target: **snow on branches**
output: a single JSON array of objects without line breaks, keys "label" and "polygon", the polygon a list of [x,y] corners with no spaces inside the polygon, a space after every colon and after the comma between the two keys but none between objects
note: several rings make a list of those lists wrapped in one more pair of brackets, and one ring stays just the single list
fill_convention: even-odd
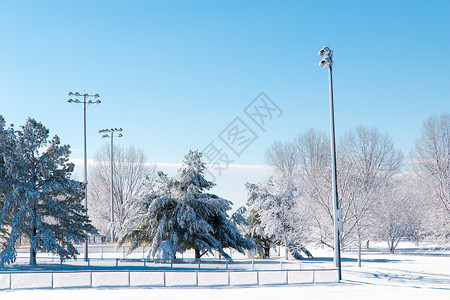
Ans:
[{"label": "snow on branches", "polygon": [[36,255],[37,251],[56,253],[63,260],[78,255],[74,245],[80,243],[85,240],[88,234],[96,232],[85,213],[82,201],[84,194],[84,188],[83,183],[69,179],[74,169],[74,164],[68,162],[70,151],[69,145],[60,145],[60,139],[56,136],[49,140],[49,130],[36,120],[29,118],[24,126],[18,132],[11,129],[1,132],[1,161],[2,167],[0,188],[2,199],[0,217],[0,228],[9,233],[4,248],[0,253],[0,260],[7,263],[15,262],[16,256],[16,244],[22,236],[30,241],[30,265],[36,264]]},{"label": "snow on branches", "polygon": [[206,192],[214,186],[214,183],[206,180],[204,174],[206,166],[201,158],[202,154],[197,151],[189,151],[179,172],[180,179],[171,178],[162,172],[158,172],[157,186],[147,195],[140,199],[131,199],[126,204],[126,209],[130,210],[129,217],[123,225],[118,243],[118,248],[126,242],[132,243],[129,253],[144,243],[152,244],[148,253],[148,257],[157,255],[163,258],[175,258],[177,252],[181,253],[189,249],[194,249],[196,258],[200,258],[204,254],[217,250],[225,257],[230,257],[223,249],[228,247],[233,248],[242,253],[246,250],[252,249],[256,246],[241,235],[237,227],[228,216],[227,211],[231,209],[232,202]]}]

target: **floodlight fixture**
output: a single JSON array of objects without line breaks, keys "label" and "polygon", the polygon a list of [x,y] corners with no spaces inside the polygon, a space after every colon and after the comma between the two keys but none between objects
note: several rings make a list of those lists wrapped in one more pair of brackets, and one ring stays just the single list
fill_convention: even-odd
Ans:
[{"label": "floodlight fixture", "polygon": [[325,57],[327,56],[331,58],[333,55],[333,51],[326,46],[322,47],[319,51],[318,55],[323,56],[321,57]]},{"label": "floodlight fixture", "polygon": [[333,61],[328,57],[323,58],[319,63],[319,67],[320,66],[324,68],[326,68],[333,65]]}]

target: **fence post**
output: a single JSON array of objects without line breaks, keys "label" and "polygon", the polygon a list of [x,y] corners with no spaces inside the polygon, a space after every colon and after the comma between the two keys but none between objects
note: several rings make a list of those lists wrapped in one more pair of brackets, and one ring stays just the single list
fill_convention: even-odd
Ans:
[{"label": "fence post", "polygon": [[254,260],[252,260],[252,270],[254,270]]},{"label": "fence post", "polygon": [[198,279],[198,271],[196,271],[196,286],[200,285],[199,284]]},{"label": "fence post", "polygon": [[259,273],[257,270],[257,285],[259,286],[260,285],[259,280]]},{"label": "fence post", "polygon": [[228,270],[228,259],[225,259],[226,263],[226,270]]},{"label": "fence post", "polygon": [[280,261],[280,270],[284,269],[282,267],[282,261]]},{"label": "fence post", "polygon": [[201,258],[199,258],[198,261],[198,269],[202,268],[201,267],[200,265],[201,263]]},{"label": "fence post", "polygon": [[103,245],[101,248],[101,260],[103,260]]},{"label": "fence post", "polygon": [[163,272],[164,276],[163,280],[164,278],[164,288],[166,285],[166,273],[164,270],[164,274]]},{"label": "fence post", "polygon": [[116,258],[116,267],[118,267],[118,260],[120,260]]}]

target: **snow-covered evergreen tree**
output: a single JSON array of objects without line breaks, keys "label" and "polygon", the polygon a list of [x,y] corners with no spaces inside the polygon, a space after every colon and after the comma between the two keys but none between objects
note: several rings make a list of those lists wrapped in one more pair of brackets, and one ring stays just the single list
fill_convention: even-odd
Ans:
[{"label": "snow-covered evergreen tree", "polygon": [[[12,132],[12,128],[5,130],[5,122],[4,118],[0,114],[0,212],[2,211],[4,204],[4,196],[7,192],[9,190],[7,174],[5,164],[6,155],[10,152],[10,147],[11,141],[10,136]],[[10,225],[6,222],[0,225],[0,249],[5,248],[9,239],[10,231]]]},{"label": "snow-covered evergreen tree", "polygon": [[69,179],[75,166],[68,162],[71,147],[67,145],[61,145],[58,136],[49,139],[49,130],[30,117],[20,131],[15,131],[8,135],[9,149],[3,152],[5,180],[1,185],[9,187],[3,193],[3,203],[0,218],[0,227],[8,226],[10,233],[6,246],[0,253],[1,261],[9,263],[14,262],[16,258],[16,244],[19,238],[24,237],[30,241],[30,265],[36,265],[36,251],[57,253],[62,260],[76,256],[78,253],[74,245],[83,242],[89,233],[95,233],[96,231],[85,214],[85,210],[82,205],[84,190],[82,183]]},{"label": "snow-covered evergreen tree", "polygon": [[170,178],[162,172],[158,173],[159,178],[157,188],[141,199],[133,199],[127,202],[127,209],[131,210],[130,216],[123,226],[118,244],[119,248],[125,242],[132,242],[129,253],[144,243],[150,243],[152,247],[147,256],[156,256],[159,252],[162,257],[175,257],[177,251],[181,253],[189,249],[194,249],[196,259],[214,249],[218,251],[224,256],[230,258],[223,249],[228,247],[233,248],[242,253],[247,249],[251,249],[255,247],[253,243],[242,236],[236,226],[228,216],[227,211],[231,209],[231,202],[206,192],[215,185],[204,178],[205,164],[201,159],[202,154],[197,151],[190,151],[186,156],[182,167],[179,171],[181,179]]},{"label": "snow-covered evergreen tree", "polygon": [[254,242],[264,250],[264,255],[268,255],[271,246],[275,243],[279,245],[283,245],[286,249],[286,259],[288,259],[288,251],[298,258],[300,258],[299,251],[309,252],[303,247],[309,241],[308,237],[308,231],[299,202],[298,192],[293,182],[282,177],[271,177],[264,182],[257,184],[246,184],[249,194],[248,202],[249,210],[248,220],[250,224],[248,233]]},{"label": "snow-covered evergreen tree", "polygon": [[255,201],[257,201],[261,198],[260,192],[261,192],[258,184],[245,183],[247,184],[245,186],[248,194],[246,208],[244,205],[245,211],[245,216],[249,225],[245,227],[245,236],[252,241],[259,247],[260,251],[260,256],[264,258],[270,257],[270,249],[275,246],[275,236],[269,234],[265,232],[265,229],[261,222],[261,217],[259,212],[255,207]]}]

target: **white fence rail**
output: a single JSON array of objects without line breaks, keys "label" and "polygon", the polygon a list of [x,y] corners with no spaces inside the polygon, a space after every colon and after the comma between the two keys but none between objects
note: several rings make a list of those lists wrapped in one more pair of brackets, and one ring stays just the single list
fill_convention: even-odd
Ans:
[{"label": "white fence rail", "polygon": [[104,271],[60,272],[6,272],[0,273],[0,290],[31,289],[80,288],[113,287],[174,287],[185,286],[189,287],[198,286],[231,286],[254,285],[279,285],[309,283],[338,282],[338,273],[336,269],[318,269],[316,270],[295,270],[273,271],[163,271]]},{"label": "white fence rail", "polygon": [[[126,268],[139,268],[145,271],[155,271],[162,268],[165,269],[186,271],[193,270],[216,270],[255,271],[253,270],[262,271],[316,269],[322,269],[331,267],[320,266],[312,260],[307,261],[299,260],[292,260],[288,261],[284,260],[258,259],[237,259],[233,260],[208,258],[195,259],[191,258],[164,259],[154,258],[90,258],[86,261],[82,259],[62,261],[57,257],[46,254],[43,256],[37,255],[36,260],[38,265],[52,268],[49,271],[55,270],[59,272],[68,267],[87,268],[86,271],[96,271],[88,269],[91,268]],[[29,261],[29,257],[17,257],[15,265],[26,265]],[[7,266],[0,262],[0,272],[8,270],[2,268]],[[134,270],[125,270],[129,272]]]}]

